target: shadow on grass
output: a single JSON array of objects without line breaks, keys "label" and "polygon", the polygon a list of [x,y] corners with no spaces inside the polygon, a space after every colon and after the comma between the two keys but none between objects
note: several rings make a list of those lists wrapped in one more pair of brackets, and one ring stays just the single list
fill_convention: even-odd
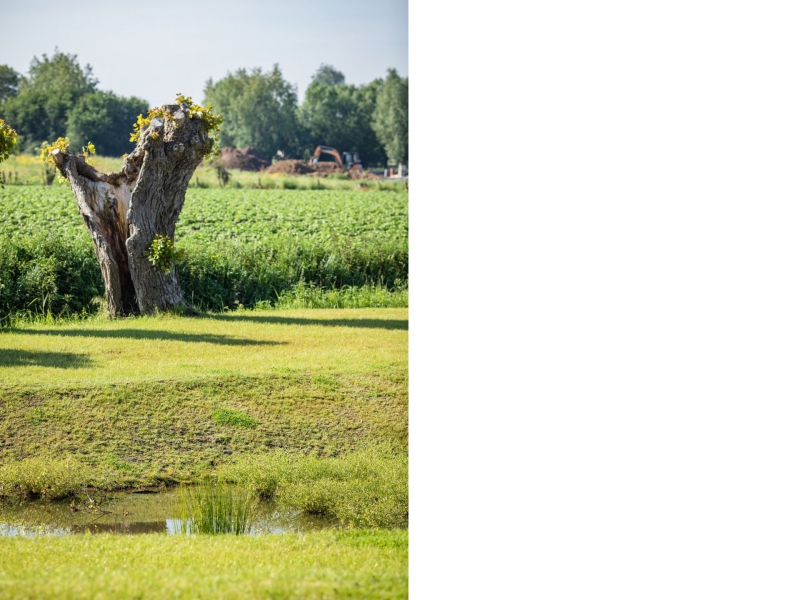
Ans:
[{"label": "shadow on grass", "polygon": [[224,335],[183,333],[154,330],[122,329],[111,330],[65,329],[42,330],[32,329],[19,329],[16,333],[27,335],[37,335],[60,336],[118,339],[165,340],[173,341],[206,343],[235,346],[253,346],[284,345],[288,342],[264,341],[232,337]]},{"label": "shadow on grass", "polygon": [[202,316],[213,319],[237,321],[246,321],[267,324],[302,325],[366,328],[396,330],[408,330],[408,320],[386,319],[315,319],[271,316],[228,314],[223,315],[217,314],[207,314]]},{"label": "shadow on grass", "polygon": [[0,367],[37,366],[41,366],[68,369],[87,368],[92,367],[94,363],[88,356],[80,354],[65,352],[52,352],[30,351],[10,349],[0,349]]}]

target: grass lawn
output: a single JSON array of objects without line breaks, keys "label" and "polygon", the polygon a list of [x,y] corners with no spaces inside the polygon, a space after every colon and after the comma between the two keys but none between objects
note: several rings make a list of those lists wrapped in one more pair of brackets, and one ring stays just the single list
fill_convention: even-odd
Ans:
[{"label": "grass lawn", "polygon": [[408,593],[408,534],[406,530],[355,530],[254,537],[240,536],[171,537],[155,534],[138,536],[86,535],[64,538],[10,539],[0,540],[0,597],[11,599],[58,599],[127,600],[151,598],[202,599],[309,598],[406,598]]},{"label": "grass lawn", "polygon": [[86,484],[112,488],[194,481],[207,473],[229,478],[301,510],[322,511],[349,529],[245,538],[203,536],[176,538],[163,535],[0,539],[0,598],[240,598],[405,597],[407,590],[408,309],[355,309],[343,310],[243,311],[193,318],[171,316],[26,325],[0,331],[0,495],[25,494],[53,499],[68,496]]},{"label": "grass lawn", "polygon": [[72,457],[94,467],[110,467],[121,481],[150,484],[190,479],[219,465],[278,448],[333,456],[374,442],[405,450],[407,443],[407,309],[364,309],[360,310],[245,311],[204,318],[166,317],[29,326],[0,332],[0,463],[32,457]]},{"label": "grass lawn", "polygon": [[0,330],[0,391],[60,389],[71,386],[87,389],[95,386],[163,381],[189,381],[230,376],[267,377],[282,373],[379,375],[388,371],[407,372],[408,309],[337,309],[294,311],[245,311],[217,314],[204,318],[163,317],[75,322],[49,326],[36,325]]}]

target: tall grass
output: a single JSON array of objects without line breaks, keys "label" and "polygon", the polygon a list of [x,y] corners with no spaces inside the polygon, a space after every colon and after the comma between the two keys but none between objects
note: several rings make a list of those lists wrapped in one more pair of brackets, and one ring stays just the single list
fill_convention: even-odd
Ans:
[{"label": "tall grass", "polygon": [[271,306],[269,302],[258,302],[255,308],[296,309],[335,308],[403,308],[408,307],[408,289],[404,282],[396,282],[393,290],[381,285],[345,286],[338,289],[325,289],[301,281],[292,288],[279,293],[277,298]]},{"label": "tall grass", "polygon": [[[407,294],[392,294],[397,290],[403,291],[408,278],[408,248],[394,248],[389,241],[370,244],[344,243],[333,245],[278,240],[271,246],[220,243],[214,249],[190,248],[187,260],[179,265],[178,271],[184,295],[195,308],[206,311],[272,306],[291,307],[394,307],[407,305]],[[44,235],[27,238],[0,239],[0,324],[9,325],[9,319],[35,320],[51,315],[55,317],[89,316],[97,313],[98,305],[96,298],[104,296],[104,289],[99,268],[90,244],[72,238]]]},{"label": "tall grass", "polygon": [[224,468],[221,473],[223,480],[234,482],[250,489],[264,498],[274,499],[279,506],[333,519],[344,527],[406,527],[408,523],[408,458],[404,453],[399,455],[384,447],[372,447],[338,457],[325,457],[278,452],[246,458]]},{"label": "tall grass", "polygon": [[93,312],[92,299],[104,292],[100,270],[91,245],[74,238],[49,235],[43,232],[29,237],[10,239],[0,239],[0,318],[18,315],[31,319],[48,315],[63,316]]},{"label": "tall grass", "polygon": [[253,493],[248,489],[217,482],[206,478],[200,485],[192,487],[181,487],[178,496],[178,513],[180,517],[178,532],[185,534],[229,534],[241,535],[249,533],[252,527],[256,499]]},{"label": "tall grass", "polygon": [[[351,189],[400,191],[408,189],[408,181],[387,181],[364,179],[351,179],[345,174],[330,175],[326,177],[312,176],[295,176],[230,169],[227,187],[263,189],[315,189],[346,190]],[[38,186],[42,184],[42,163],[38,156],[20,155],[12,155],[3,165],[3,171],[6,175],[6,185],[34,185]],[[189,184],[190,188],[218,188],[222,187],[215,167],[205,164],[197,168]],[[110,172],[119,170],[123,162],[121,158],[93,156],[91,161],[100,172]]]},{"label": "tall grass", "polygon": [[189,247],[187,260],[179,265],[178,272],[184,294],[192,305],[201,310],[218,311],[237,308],[240,304],[250,309],[260,302],[276,303],[280,294],[290,290],[302,281],[326,290],[338,289],[347,286],[361,287],[369,285],[381,285],[393,292],[396,282],[402,284],[408,280],[408,246],[388,240],[377,240],[367,243],[357,239],[330,242],[296,239],[288,237],[271,239],[269,244],[244,244],[219,242],[212,248]]},{"label": "tall grass", "polygon": [[85,487],[91,487],[99,489],[108,489],[120,486],[123,482],[120,474],[111,469],[94,468],[72,457],[60,459],[37,457],[30,457],[18,461],[8,462],[0,467],[0,498],[12,498],[21,500],[40,498],[50,500],[56,500],[76,495]]}]

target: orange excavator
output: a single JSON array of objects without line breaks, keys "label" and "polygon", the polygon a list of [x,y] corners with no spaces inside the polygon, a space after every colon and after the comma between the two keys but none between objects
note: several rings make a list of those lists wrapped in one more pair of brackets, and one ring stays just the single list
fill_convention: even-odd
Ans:
[{"label": "orange excavator", "polygon": [[342,157],[335,148],[319,145],[316,149],[309,161],[309,165],[319,162],[323,154],[331,155],[334,159],[337,165],[347,171],[352,171],[358,173],[362,173],[363,169],[359,158],[358,153],[344,152]]}]

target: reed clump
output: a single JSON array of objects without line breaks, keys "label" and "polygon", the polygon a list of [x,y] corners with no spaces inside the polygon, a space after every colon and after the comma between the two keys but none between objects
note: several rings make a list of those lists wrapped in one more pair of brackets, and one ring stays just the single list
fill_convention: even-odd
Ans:
[{"label": "reed clump", "polygon": [[180,519],[177,528],[181,534],[225,534],[244,535],[252,530],[254,511],[257,499],[251,490],[205,478],[199,485],[190,487],[181,487],[178,496],[178,512]]}]

